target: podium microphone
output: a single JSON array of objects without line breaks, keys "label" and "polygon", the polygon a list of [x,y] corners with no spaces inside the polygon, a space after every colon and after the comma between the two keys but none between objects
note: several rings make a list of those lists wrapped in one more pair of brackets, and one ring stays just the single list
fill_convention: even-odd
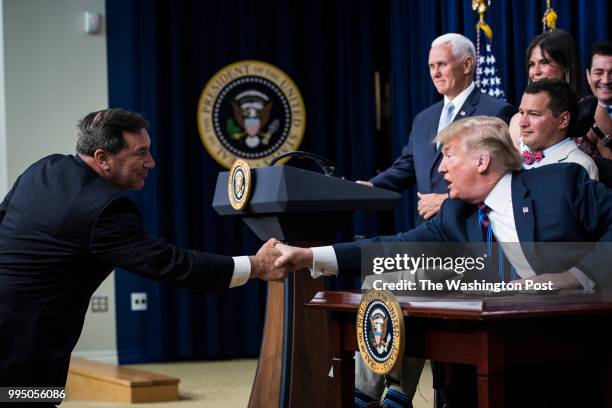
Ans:
[{"label": "podium microphone", "polygon": [[325,175],[333,177],[344,178],[337,173],[337,168],[335,163],[325,158],[312,153],[307,152],[303,151],[291,151],[282,154],[273,159],[270,163],[270,166],[272,166],[282,159],[286,158],[290,158],[294,157],[299,159],[308,160],[315,162]]}]

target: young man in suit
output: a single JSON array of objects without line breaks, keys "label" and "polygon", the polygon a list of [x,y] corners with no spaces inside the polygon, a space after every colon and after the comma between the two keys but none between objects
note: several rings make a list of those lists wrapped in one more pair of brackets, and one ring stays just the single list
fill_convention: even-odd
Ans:
[{"label": "young man in suit", "polygon": [[437,171],[442,157],[441,145],[432,143],[437,133],[455,120],[477,115],[483,115],[501,117],[507,124],[516,111],[514,107],[503,101],[483,93],[475,86],[473,79],[476,62],[475,48],[472,42],[461,34],[449,33],[436,38],[432,43],[428,63],[432,81],[438,93],[444,96],[443,100],[434,104],[416,115],[408,141],[401,154],[390,167],[368,181],[357,181],[364,184],[400,192],[416,184],[419,199],[418,208],[417,223],[430,218],[438,212],[441,205],[447,197],[447,183]]},{"label": "young man in suit", "polygon": [[[436,142],[442,143],[444,156],[438,169],[447,182],[450,199],[445,201],[438,215],[410,231],[396,235],[314,248],[298,248],[279,244],[275,246],[284,254],[275,262],[277,266],[290,264],[311,269],[313,276],[359,273],[361,266],[361,252],[363,245],[372,242],[483,242],[482,224],[479,219],[479,204],[485,204],[488,208],[487,216],[497,241],[501,243],[524,242],[612,242],[612,192],[601,183],[591,180],[583,168],[575,164],[553,164],[529,171],[521,171],[521,159],[510,138],[506,124],[498,118],[484,117],[472,117],[453,123],[436,137]],[[583,284],[582,276],[586,276],[586,286],[591,282],[598,288],[610,290],[611,282],[607,267],[601,265],[610,259],[609,248],[605,244],[602,251],[588,253],[575,265],[575,254],[557,253],[555,265],[566,267],[550,271],[550,265],[538,260],[528,246],[516,257],[527,262],[517,269],[520,278],[528,278],[537,282],[552,282],[556,288],[580,288]],[[509,256],[509,260],[514,266],[516,260]]]},{"label": "young man in suit", "polygon": [[576,95],[567,82],[559,79],[544,79],[530,83],[525,90],[519,107],[520,117],[519,125],[520,129],[522,154],[524,161],[523,166],[526,170],[554,163],[575,163],[583,166],[593,180],[598,180],[598,169],[593,159],[581,150],[575,142],[572,133],[572,124],[575,119],[578,103]]},{"label": "young man in suit", "polygon": [[36,162],[21,175],[0,205],[0,386],[64,386],[71,352],[78,340],[91,295],[114,268],[119,267],[138,274],[189,288],[218,292],[240,285],[255,277],[267,280],[283,280],[290,268],[277,268],[272,265],[279,253],[273,248],[274,240],[265,243],[255,257],[231,257],[181,249],[149,235],[143,226],[140,212],[133,201],[121,194],[126,191],[142,189],[149,171],[156,166],[150,152],[150,139],[147,131],[148,123],[141,115],[119,109],[108,109],[86,115],[79,124],[76,155],[51,155]]}]

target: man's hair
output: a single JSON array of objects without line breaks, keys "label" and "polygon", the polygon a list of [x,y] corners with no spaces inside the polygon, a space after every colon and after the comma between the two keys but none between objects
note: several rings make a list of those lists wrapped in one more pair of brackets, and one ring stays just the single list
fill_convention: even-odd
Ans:
[{"label": "man's hair", "polygon": [[78,130],[76,152],[82,154],[92,157],[97,149],[103,149],[111,154],[115,154],[125,147],[125,141],[123,136],[123,132],[137,132],[148,127],[148,123],[141,114],[120,109],[108,109],[89,113],[78,123]]},{"label": "man's hair", "polygon": [[592,64],[592,60],[595,55],[612,56],[612,42],[607,40],[599,42],[593,44],[591,50],[588,64],[588,68],[590,71]]},{"label": "man's hair", "polygon": [[525,58],[527,71],[529,71],[529,60],[534,47],[539,46],[542,52],[542,55],[546,54],[559,65],[563,72],[565,81],[567,81],[576,94],[582,94],[581,83],[581,76],[577,46],[572,36],[568,33],[562,30],[557,29],[553,31],[541,33],[532,40],[527,49]]},{"label": "man's hair", "polygon": [[456,58],[463,60],[467,57],[471,57],[476,63],[476,54],[474,45],[471,40],[464,36],[460,34],[454,33],[448,33],[438,37],[432,42],[431,47],[432,48],[436,46],[447,44],[451,44],[452,55]]},{"label": "man's hair", "polygon": [[524,94],[537,94],[541,92],[546,92],[549,97],[549,102],[547,107],[551,110],[554,116],[557,117],[563,112],[568,111],[573,119],[575,116],[578,104],[577,97],[574,91],[567,82],[559,79],[542,79],[528,84],[525,90]]},{"label": "man's hair", "polygon": [[512,171],[516,171],[522,169],[522,160],[510,136],[507,124],[501,119],[496,117],[482,116],[473,116],[456,121],[452,123],[438,134],[434,141],[443,144],[452,139],[457,138],[461,140],[468,151],[482,153],[488,153],[492,159],[491,164],[492,168],[501,172]]}]

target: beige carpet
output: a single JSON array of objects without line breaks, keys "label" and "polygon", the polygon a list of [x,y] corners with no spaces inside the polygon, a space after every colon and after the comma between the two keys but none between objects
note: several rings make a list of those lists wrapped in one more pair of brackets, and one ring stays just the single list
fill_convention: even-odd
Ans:
[{"label": "beige carpet", "polygon": [[[210,408],[214,407],[235,408],[243,408],[247,406],[254,377],[257,366],[257,360],[239,360],[204,362],[129,365],[132,367],[148,371],[180,378],[179,390],[180,400],[175,402],[132,404],[134,405],[97,402],[73,401],[64,402],[60,407],[65,408],[122,408],[127,407],[150,408]],[[433,395],[431,385],[431,371],[427,365],[424,370],[420,381],[419,388],[413,402],[415,408],[432,408]]]}]

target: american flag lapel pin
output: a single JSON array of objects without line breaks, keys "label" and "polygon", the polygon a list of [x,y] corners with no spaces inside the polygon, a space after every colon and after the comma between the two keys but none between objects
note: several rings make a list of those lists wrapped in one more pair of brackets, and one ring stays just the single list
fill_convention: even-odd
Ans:
[{"label": "american flag lapel pin", "polygon": [[529,213],[529,208],[525,206],[523,206],[522,209],[524,215]]}]

